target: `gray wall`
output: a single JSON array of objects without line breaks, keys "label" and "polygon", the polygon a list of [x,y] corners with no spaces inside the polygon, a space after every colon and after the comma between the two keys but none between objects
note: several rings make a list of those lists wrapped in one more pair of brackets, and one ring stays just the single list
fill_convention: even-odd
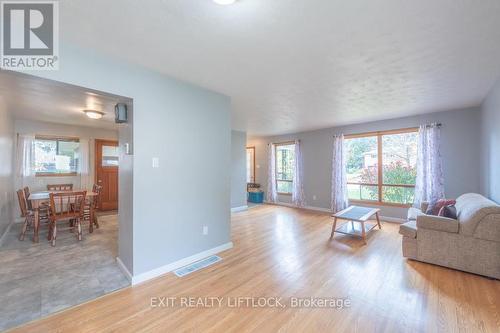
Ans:
[{"label": "gray wall", "polygon": [[[439,122],[443,123],[442,132],[442,150],[445,178],[446,196],[451,197],[456,197],[466,192],[479,192],[479,178],[480,112],[478,108],[470,109],[433,113],[419,116],[394,119],[293,134],[274,137],[258,138],[249,138],[248,145],[256,145],[256,164],[260,167],[257,171],[257,180],[266,191],[267,175],[267,143],[300,139],[302,144],[304,169],[304,189],[308,206],[330,209],[331,187],[332,135],[341,133],[350,134],[414,127],[424,123]],[[406,214],[406,209],[383,206],[381,215],[397,218],[404,218]],[[279,201],[290,203],[290,196],[280,196]]]},{"label": "gray wall", "polygon": [[[128,157],[133,170],[120,170],[120,227],[119,256],[132,274],[137,275],[226,243],[230,241],[230,149],[231,141],[230,118],[230,98],[168,77],[152,71],[93,53],[89,50],[62,43],[60,51],[60,71],[33,72],[34,75],[132,98],[134,115],[133,127],[121,127],[119,135],[121,147],[125,138],[131,138],[133,133],[134,155]],[[152,157],[159,157],[159,168],[152,168]],[[205,237],[202,233],[204,224],[209,227],[209,233]],[[131,191],[133,187],[133,206]]]},{"label": "gray wall", "polygon": [[481,154],[481,191],[487,196],[498,203],[500,203],[500,79],[488,95],[481,107],[482,114],[481,131],[482,135]]},{"label": "gray wall", "polygon": [[245,206],[247,205],[246,180],[246,132],[232,131],[231,134],[231,208],[235,208]]},{"label": "gray wall", "polygon": [[0,95],[0,241],[8,227],[13,221],[13,212],[12,208],[15,201],[13,180],[14,178],[14,122],[12,117],[7,109],[2,97]]}]

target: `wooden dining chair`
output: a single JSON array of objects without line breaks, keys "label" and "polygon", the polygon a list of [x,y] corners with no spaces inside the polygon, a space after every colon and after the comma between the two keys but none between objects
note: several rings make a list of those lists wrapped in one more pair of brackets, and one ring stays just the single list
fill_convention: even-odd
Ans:
[{"label": "wooden dining chair", "polygon": [[77,229],[77,238],[80,242],[82,239],[82,228],[81,223],[83,219],[83,213],[86,196],[86,191],[81,191],[75,192],[70,191],[66,192],[50,193],[50,219],[49,238],[52,246],[56,246],[57,230],[57,221],[70,220],[74,221],[74,226],[72,227]]},{"label": "wooden dining chair", "polygon": [[48,184],[47,186],[47,190],[50,191],[72,191],[73,189],[73,184]]},{"label": "wooden dining chair", "polygon": [[34,221],[34,215],[32,211],[28,210],[26,202],[25,195],[23,189],[21,189],[17,191],[17,195],[20,209],[21,213],[21,217],[25,219],[19,236],[19,240],[22,241],[24,240],[27,230],[33,225]]},{"label": "wooden dining chair", "polygon": [[94,212],[93,220],[92,222],[94,226],[99,229],[99,225],[97,217],[95,213],[95,211],[98,207],[99,199],[102,188],[102,186],[95,184],[94,183],[92,190],[92,192],[98,194],[94,196],[88,199],[87,198],[86,204],[84,208],[84,221],[89,221],[89,227],[90,229],[91,209],[91,205],[93,206]]},{"label": "wooden dining chair", "polygon": [[[39,212],[39,216],[40,222],[47,223],[49,222],[49,218],[48,214],[49,206],[46,202],[42,202],[38,208]],[[26,202],[27,208],[29,211],[33,211],[32,203],[29,199],[30,195],[30,190],[28,186],[27,186],[23,188],[24,193],[24,197]]]}]

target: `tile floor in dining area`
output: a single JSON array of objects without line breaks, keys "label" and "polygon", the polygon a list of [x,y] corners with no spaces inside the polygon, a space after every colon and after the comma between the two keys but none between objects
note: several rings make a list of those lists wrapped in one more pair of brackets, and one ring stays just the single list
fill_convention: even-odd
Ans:
[{"label": "tile floor in dining area", "polygon": [[47,233],[47,227],[42,227],[40,235],[40,243],[34,244],[31,240],[31,235],[21,242],[18,238],[21,224],[14,224],[0,247],[0,331],[16,326],[98,297],[129,285],[128,281],[121,271],[116,262],[118,247],[118,215],[99,215],[100,228],[89,234],[87,224],[84,230],[84,238],[80,243],[76,240],[75,235],[68,230],[61,230],[58,234],[56,247],[52,247],[46,239]]}]

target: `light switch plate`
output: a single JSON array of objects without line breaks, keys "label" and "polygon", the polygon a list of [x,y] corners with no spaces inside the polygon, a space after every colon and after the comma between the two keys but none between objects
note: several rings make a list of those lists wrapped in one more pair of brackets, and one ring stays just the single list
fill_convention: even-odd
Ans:
[{"label": "light switch plate", "polygon": [[152,167],[155,168],[159,168],[159,158],[157,157],[153,157],[152,160]]},{"label": "light switch plate", "polygon": [[203,226],[203,235],[208,235],[208,226]]}]

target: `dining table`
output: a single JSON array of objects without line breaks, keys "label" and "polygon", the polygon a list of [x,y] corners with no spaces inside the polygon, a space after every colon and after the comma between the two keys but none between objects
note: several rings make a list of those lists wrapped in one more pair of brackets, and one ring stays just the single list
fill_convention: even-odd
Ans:
[{"label": "dining table", "polygon": [[[41,191],[30,193],[28,199],[31,203],[34,215],[34,231],[33,242],[38,244],[39,240],[40,213],[40,207],[44,204],[49,204],[50,198],[50,193],[65,193],[69,191]],[[93,233],[94,209],[94,197],[99,195],[97,192],[87,191],[86,194],[86,199],[90,199],[89,202],[90,210],[90,214],[89,233]],[[84,191],[86,190],[73,190],[72,192]]]}]

